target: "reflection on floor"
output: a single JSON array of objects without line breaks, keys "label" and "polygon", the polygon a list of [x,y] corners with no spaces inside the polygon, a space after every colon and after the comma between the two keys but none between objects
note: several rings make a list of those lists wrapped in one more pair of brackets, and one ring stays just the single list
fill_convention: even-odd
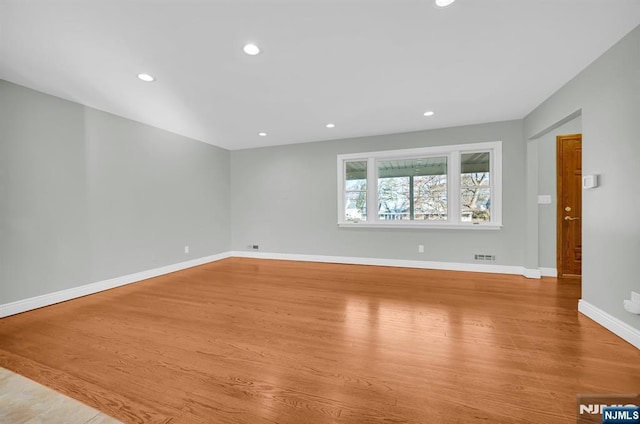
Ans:
[{"label": "reflection on floor", "polygon": [[0,367],[0,422],[5,424],[42,423],[91,424],[117,424],[121,422],[97,410],[8,370]]}]

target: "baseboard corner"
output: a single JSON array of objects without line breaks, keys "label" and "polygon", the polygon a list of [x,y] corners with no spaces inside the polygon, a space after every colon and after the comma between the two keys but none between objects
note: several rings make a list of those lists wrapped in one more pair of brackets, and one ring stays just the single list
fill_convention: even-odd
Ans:
[{"label": "baseboard corner", "polygon": [[539,269],[542,277],[557,277],[558,275],[557,269],[555,268],[540,267]]},{"label": "baseboard corner", "polygon": [[523,272],[522,275],[527,278],[532,279],[540,279],[541,277],[541,270],[539,269],[535,269],[523,268]]},{"label": "baseboard corner", "polygon": [[632,345],[638,349],[640,349],[640,329],[635,328],[613,316],[581,298],[578,303],[578,311]]}]

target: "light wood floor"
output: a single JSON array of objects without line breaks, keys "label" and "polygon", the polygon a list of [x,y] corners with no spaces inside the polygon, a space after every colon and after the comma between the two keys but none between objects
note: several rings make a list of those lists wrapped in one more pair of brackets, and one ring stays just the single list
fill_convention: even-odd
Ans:
[{"label": "light wood floor", "polygon": [[48,423],[81,424],[121,424],[121,422],[77,401],[3,368],[0,368],[0,423],[7,424],[27,424]]},{"label": "light wood floor", "polygon": [[575,423],[577,395],[583,393],[640,393],[640,351],[576,312],[580,284],[552,279],[534,280],[502,275],[232,258],[0,320],[0,365],[43,384],[125,422],[218,423]]}]

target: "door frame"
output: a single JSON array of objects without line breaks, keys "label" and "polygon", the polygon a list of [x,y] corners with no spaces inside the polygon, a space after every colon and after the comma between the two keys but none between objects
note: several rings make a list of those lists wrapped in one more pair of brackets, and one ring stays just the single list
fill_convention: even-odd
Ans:
[{"label": "door frame", "polygon": [[[562,249],[563,245],[563,228],[565,212],[562,205],[563,193],[563,182],[562,173],[564,165],[562,150],[562,140],[565,138],[570,138],[579,136],[582,140],[582,133],[577,133],[573,134],[564,134],[556,136],[556,183],[557,187],[556,198],[556,214],[557,218],[556,225],[556,255],[557,277],[568,277],[581,278],[581,275],[568,274],[564,275],[562,272],[564,268]],[[582,220],[580,220],[580,226],[582,230]]]}]

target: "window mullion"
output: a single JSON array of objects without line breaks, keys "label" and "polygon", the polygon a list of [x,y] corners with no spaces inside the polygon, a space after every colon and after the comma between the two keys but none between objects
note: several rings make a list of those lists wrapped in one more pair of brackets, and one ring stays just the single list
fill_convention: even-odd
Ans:
[{"label": "window mullion", "polygon": [[491,193],[491,205],[492,209],[491,214],[491,222],[496,223],[494,222],[502,223],[502,154],[501,149],[492,148],[490,151],[491,153],[490,159],[491,167],[490,179]]},{"label": "window mullion", "polygon": [[345,222],[345,200],[346,186],[345,182],[346,176],[346,161],[341,159],[338,155],[338,175],[337,179],[338,189],[338,199],[337,203],[338,209],[338,222]]},{"label": "window mullion", "polygon": [[452,151],[449,156],[449,163],[447,167],[448,171],[448,182],[447,186],[448,194],[448,221],[453,224],[457,224],[461,223],[460,215],[461,205],[461,178],[460,151]]},{"label": "window mullion", "polygon": [[414,176],[409,176],[409,187],[410,215],[410,220],[413,221],[415,216],[414,193]]},{"label": "window mullion", "polygon": [[370,223],[378,221],[378,192],[377,171],[375,158],[369,157],[367,161],[367,217],[366,221]]}]

